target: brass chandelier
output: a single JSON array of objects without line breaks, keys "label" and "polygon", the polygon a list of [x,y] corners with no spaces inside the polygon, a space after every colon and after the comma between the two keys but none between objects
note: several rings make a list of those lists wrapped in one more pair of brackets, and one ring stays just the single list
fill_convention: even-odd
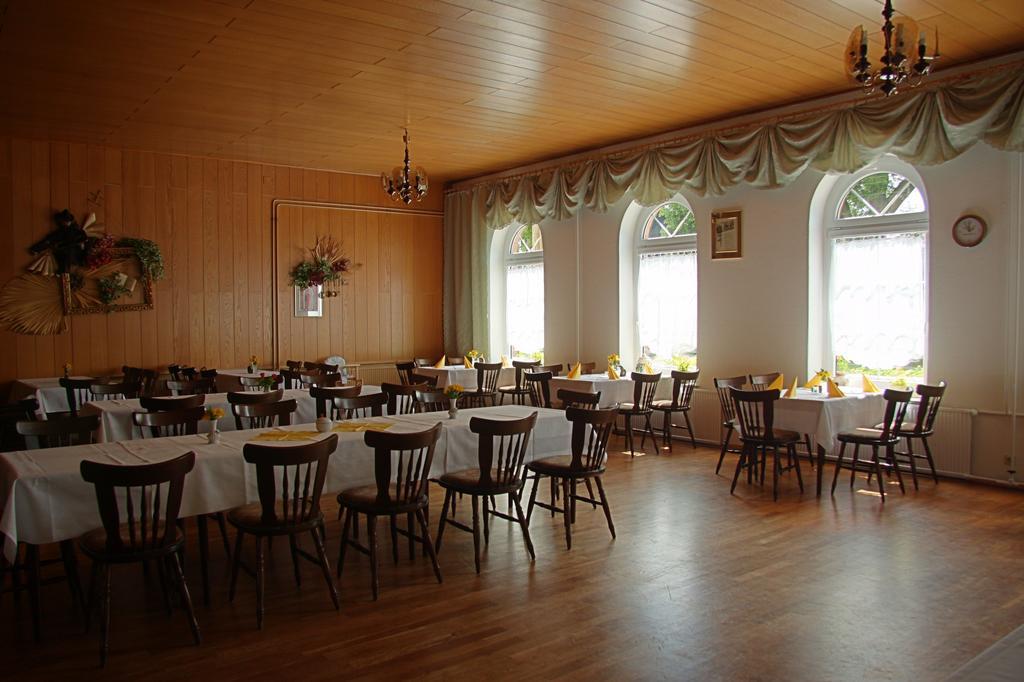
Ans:
[{"label": "brass chandelier", "polygon": [[409,143],[409,135],[406,128],[403,137],[405,148],[403,167],[394,167],[390,175],[382,173],[381,178],[383,189],[394,201],[400,201],[407,205],[415,201],[420,201],[426,196],[428,189],[428,179],[425,171],[419,166],[412,170],[410,166]]},{"label": "brass chandelier", "polygon": [[[879,90],[887,97],[896,94],[903,86],[916,87],[930,72],[932,63],[940,57],[938,46],[938,32],[936,28],[934,52],[928,56],[927,36],[924,30],[917,32],[914,23],[904,16],[893,22],[894,11],[891,0],[886,0],[882,13],[884,20],[882,27],[884,42],[884,51],[879,59],[881,66],[876,70],[872,70],[872,64],[868,59],[868,34],[862,25],[854,29],[848,44],[846,59],[847,74],[869,93]],[[916,50],[916,61],[907,47],[907,40],[913,40],[915,34],[918,39]]]}]

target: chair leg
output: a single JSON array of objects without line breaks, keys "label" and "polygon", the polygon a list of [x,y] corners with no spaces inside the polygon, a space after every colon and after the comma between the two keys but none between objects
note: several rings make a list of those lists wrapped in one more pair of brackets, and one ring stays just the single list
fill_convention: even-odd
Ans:
[{"label": "chair leg", "polygon": [[493,506],[491,496],[483,495],[481,500],[483,516],[482,514],[483,536],[485,545],[489,545],[489,509]]},{"label": "chair leg", "polygon": [[201,644],[201,632],[194,612],[194,608],[178,555],[173,553],[168,559],[168,563],[170,563],[170,568],[175,580],[189,624],[196,645]]},{"label": "chair leg", "polygon": [[635,457],[633,433],[633,424],[632,415],[624,415],[625,427],[625,433],[627,448],[631,457]]},{"label": "chair leg", "polygon": [[907,448],[906,454],[908,458],[911,470],[912,479],[915,490],[919,490],[918,480],[917,475],[916,458],[913,451],[913,438],[906,438]]},{"label": "chair leg", "polygon": [[738,459],[730,490],[730,494],[733,494],[746,459],[747,459],[750,448],[745,442],[743,448]]},{"label": "chair leg", "polygon": [[527,510],[527,523],[529,524],[535,504],[538,489],[540,486],[541,474],[537,473],[534,478],[534,484],[532,488]]},{"label": "chair leg", "polygon": [[225,556],[230,559],[231,553],[230,543],[228,533],[225,514],[223,512],[219,512],[213,515],[217,522],[222,541],[223,547],[225,552]]},{"label": "chair leg", "polygon": [[535,551],[529,531],[525,516],[521,504],[521,488],[520,490],[509,494],[512,495],[517,515],[528,553],[532,561],[535,560]]},{"label": "chair leg", "polygon": [[641,449],[643,449],[646,436],[649,434],[652,440],[652,443],[657,451],[657,439],[653,427],[652,418],[652,413],[645,414],[645,426],[646,430],[642,442]]},{"label": "chair leg", "polygon": [[[323,575],[328,587],[332,601],[336,610],[340,610],[340,604],[336,587],[333,579],[330,574],[330,569],[323,541],[322,534],[317,532],[317,529],[312,529],[311,533]],[[318,530],[322,531],[322,527]]]},{"label": "chair leg", "polygon": [[564,499],[563,512],[563,522],[567,549],[571,549],[571,528],[572,524],[570,503],[571,499],[571,495],[569,478],[562,478],[561,485]]},{"label": "chair leg", "polygon": [[292,534],[289,534],[289,543],[295,581],[297,588],[301,587],[301,578],[297,542],[296,536]]},{"label": "chair leg", "polygon": [[168,618],[173,614],[169,593],[169,583],[172,578],[168,575],[169,569],[164,560],[157,561],[158,577],[160,585],[162,597]]},{"label": "chair leg", "polygon": [[[84,611],[85,607],[85,600],[81,585],[76,554],[73,541],[67,540],[59,543],[61,555],[64,567],[72,597],[73,604]],[[0,586],[2,586],[2,580],[0,580]]]},{"label": "chair leg", "polygon": [[208,530],[207,519],[205,515],[201,514],[196,517],[200,560],[200,565],[203,594],[203,603],[208,606],[210,602],[209,573],[209,561]]},{"label": "chair leg", "polygon": [[584,478],[583,481],[588,492],[588,496],[590,497],[593,510],[598,508],[598,504],[595,497],[590,478]]},{"label": "chair leg", "polygon": [[471,495],[472,509],[472,530],[474,545],[474,557],[476,574],[480,574],[480,540],[479,517],[479,504],[478,495]]},{"label": "chair leg", "polygon": [[576,512],[577,482],[574,478],[570,480],[570,494],[566,501],[569,507],[571,518],[571,523],[576,524]]},{"label": "chair leg", "polygon": [[800,492],[803,493],[804,489],[802,478],[802,474],[798,454],[796,450],[796,444],[789,446],[794,466],[797,476]]},{"label": "chair leg", "polygon": [[[353,516],[354,512],[350,509],[345,509],[345,517],[339,550],[338,561],[336,572],[337,578],[341,576],[343,568],[345,554],[349,543],[349,536],[353,523]],[[356,525],[358,525],[358,519],[356,519]]]},{"label": "chair leg", "polygon": [[811,464],[811,468],[814,469],[816,456],[813,450],[811,439],[809,434],[804,434],[804,438],[805,444],[807,448],[808,457]]},{"label": "chair leg", "polygon": [[607,499],[602,480],[600,476],[596,476],[594,477],[600,497],[601,503],[605,515],[608,527],[613,539],[616,537],[616,534],[609,505]]},{"label": "chair leg", "polygon": [[896,460],[895,449],[895,445],[889,445],[886,450],[887,458],[891,469],[895,471],[901,494],[905,494],[905,487],[902,475],[902,473]]},{"label": "chair leg", "polygon": [[[419,524],[422,537],[422,542],[430,557],[435,575],[439,584],[443,582],[442,577],[433,543],[429,535],[429,531],[427,521],[423,510],[420,509],[415,511],[415,516]],[[413,530],[410,525],[410,532]]]},{"label": "chair leg", "polygon": [[367,514],[367,533],[370,556],[371,580],[372,595],[375,602],[378,598],[379,594],[378,559],[378,550],[376,533],[377,517],[373,515]]},{"label": "chair leg", "polygon": [[872,460],[874,472],[878,480],[878,486],[883,502],[885,498],[885,483],[883,479],[882,473],[879,460],[878,445],[872,445]]},{"label": "chair leg", "polygon": [[396,567],[399,562],[398,539],[397,520],[396,515],[392,514],[390,517],[389,522],[392,546],[393,562]]},{"label": "chair leg", "polygon": [[721,449],[720,456],[715,470],[715,474],[718,475],[726,454],[733,433],[733,429],[731,427],[726,429],[727,433]]},{"label": "chair leg", "polygon": [[928,441],[928,437],[922,437],[921,439],[929,466],[930,467],[933,479],[936,484],[939,482],[933,458]]},{"label": "chair leg", "polygon": [[265,577],[264,572],[265,568],[264,563],[264,538],[260,536],[256,536],[256,569],[257,597],[257,623],[258,629],[262,630],[263,626],[264,610],[264,583]]},{"label": "chair leg", "polygon": [[447,523],[448,512],[453,498],[453,492],[450,488],[445,491],[445,497],[439,522],[439,526],[434,547],[435,554],[439,553],[445,527]]},{"label": "chair leg", "polygon": [[696,450],[697,446],[695,439],[695,436],[692,425],[689,415],[688,410],[682,412],[686,423],[686,427],[689,434],[690,439],[692,447]]},{"label": "chair leg", "polygon": [[96,606],[96,594],[99,583],[101,564],[93,559],[88,589],[89,591],[87,598],[85,617],[84,630],[87,634],[91,629],[92,616]]},{"label": "chair leg", "polygon": [[669,452],[672,452],[671,436],[671,412],[666,411],[662,412],[663,416],[662,434],[663,436],[663,446],[668,448]]},{"label": "chair leg", "polygon": [[550,513],[552,519],[555,515],[555,507],[557,499],[557,480],[553,477],[549,477],[550,495]]},{"label": "chair leg", "polygon": [[773,490],[773,501],[777,501],[778,497],[778,487],[780,468],[779,454],[777,446],[773,446],[773,456],[772,460],[773,466],[773,480],[772,484]]},{"label": "chair leg", "polygon": [[842,442],[835,466],[834,474],[831,489],[831,494],[834,495],[845,452],[846,447],[846,443]]},{"label": "chair leg", "polygon": [[40,557],[39,546],[34,544],[26,544],[26,565],[28,573],[28,589],[32,619],[33,637],[36,642],[41,641],[41,628],[40,587],[41,580],[40,571]]},{"label": "chair leg", "polygon": [[409,556],[410,561],[415,560],[415,535],[416,525],[414,519],[414,513],[409,512],[406,516],[407,535]]},{"label": "chair leg", "polygon": [[856,443],[854,447],[849,487],[852,490],[854,486],[856,472],[859,461],[859,443]]},{"label": "chair leg", "polygon": [[101,639],[100,655],[101,667],[104,667],[108,656],[109,644],[110,607],[111,589],[110,585],[111,579],[111,566],[105,563],[101,565],[100,588],[100,617]]}]

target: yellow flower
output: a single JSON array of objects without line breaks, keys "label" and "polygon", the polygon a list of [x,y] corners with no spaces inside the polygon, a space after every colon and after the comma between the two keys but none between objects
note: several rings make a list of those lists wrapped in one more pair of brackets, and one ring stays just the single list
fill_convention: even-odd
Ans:
[{"label": "yellow flower", "polygon": [[205,410],[204,419],[211,420],[217,420],[224,417],[225,413],[223,409],[219,407],[210,407]]},{"label": "yellow flower", "polygon": [[461,396],[464,392],[464,386],[457,384],[449,384],[445,390],[445,394],[450,398],[457,398]]},{"label": "yellow flower", "polygon": [[608,364],[613,366],[617,366],[621,363],[621,359],[619,355],[615,353],[608,355],[607,360],[608,360]]},{"label": "yellow flower", "polygon": [[254,354],[249,357],[250,364],[256,365],[254,364],[258,364],[258,357]]},{"label": "yellow flower", "polygon": [[70,375],[70,374],[72,370],[72,365],[70,362],[66,362],[63,367],[64,373],[66,375]]}]

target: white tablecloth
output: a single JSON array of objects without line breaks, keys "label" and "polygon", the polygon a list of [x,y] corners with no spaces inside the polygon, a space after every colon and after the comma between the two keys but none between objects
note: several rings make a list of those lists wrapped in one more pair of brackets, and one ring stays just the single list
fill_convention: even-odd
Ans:
[{"label": "white tablecloth", "polygon": [[840,398],[830,398],[807,389],[798,389],[796,398],[782,398],[774,403],[774,426],[811,435],[813,443],[823,446],[828,452],[833,450],[836,437],[841,432],[860,427],[872,427],[884,418],[885,402],[880,393],[869,394],[857,393]]},{"label": "white tablecloth", "polygon": [[[65,412],[69,411],[66,389],[60,386],[58,377],[54,377],[44,378],[21,379],[13,382],[10,396],[12,401],[33,397],[39,402],[39,416],[45,418],[46,413]],[[83,376],[74,376],[75,379],[88,378]]]},{"label": "white tablecloth", "polygon": [[[83,482],[79,467],[82,460],[131,465],[166,461],[193,449],[196,453],[196,466],[186,479],[181,508],[182,517],[217,512],[258,501],[255,467],[245,464],[241,448],[261,430],[224,432],[218,445],[208,445],[205,435],[199,435],[98,444],[0,454],[0,533],[8,538],[3,551],[12,560],[17,542],[44,544],[70,539],[101,526],[93,485]],[[419,432],[440,421],[444,426],[431,467],[431,477],[477,466],[477,437],[468,430],[471,416],[499,419],[522,418],[537,410],[538,420],[527,454],[527,461],[545,456],[570,452],[571,425],[561,411],[507,405],[496,407],[459,410],[457,420],[448,420],[446,412],[375,418],[392,424],[388,432]],[[324,489],[325,494],[374,482],[374,452],[365,446],[363,432],[340,432],[337,450],[332,455]],[[311,424],[285,427],[292,430],[313,430]],[[297,445],[302,441],[279,444]]]},{"label": "white tablecloth", "polygon": [[[81,408],[82,415],[95,414],[100,415],[100,428],[97,440],[104,442],[139,439],[143,436],[138,429],[134,427],[132,414],[142,410],[138,399],[91,401]],[[296,399],[297,408],[291,419],[292,423],[305,424],[314,422],[316,418],[316,403],[307,389],[286,389],[281,400]],[[221,431],[233,431],[236,427],[230,404],[227,399],[227,393],[206,394],[204,403],[205,407],[219,407],[225,411],[225,417],[218,422]],[[368,395],[382,392],[379,386],[363,385],[360,395]],[[200,432],[209,431],[209,422],[200,422]]]},{"label": "white tablecloth", "polygon": [[[561,389],[573,390],[579,392],[592,393],[601,392],[600,407],[604,408],[611,407],[619,403],[632,402],[634,397],[634,382],[629,378],[609,379],[606,373],[601,374],[586,374],[577,379],[571,379],[564,377],[553,377],[550,382],[550,393],[553,404],[558,404],[557,392]],[[660,380],[655,395],[656,399],[671,399],[672,385],[672,380],[670,376],[663,376]]]},{"label": "white tablecloth", "polygon": [[[442,388],[452,384],[458,384],[468,390],[477,389],[477,370],[473,368],[466,368],[460,364],[456,366],[447,366],[443,368],[425,367],[419,367],[414,370],[414,373],[437,377],[437,387]],[[501,369],[497,386],[515,385],[515,368],[509,367]]]}]

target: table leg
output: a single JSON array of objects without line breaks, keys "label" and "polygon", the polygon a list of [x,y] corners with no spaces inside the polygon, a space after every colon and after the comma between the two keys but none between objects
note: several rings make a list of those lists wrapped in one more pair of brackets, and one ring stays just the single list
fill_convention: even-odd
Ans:
[{"label": "table leg", "polygon": [[816,493],[817,497],[821,497],[822,488],[823,470],[825,462],[826,450],[821,444],[818,444],[817,449],[817,461],[816,484]]}]

